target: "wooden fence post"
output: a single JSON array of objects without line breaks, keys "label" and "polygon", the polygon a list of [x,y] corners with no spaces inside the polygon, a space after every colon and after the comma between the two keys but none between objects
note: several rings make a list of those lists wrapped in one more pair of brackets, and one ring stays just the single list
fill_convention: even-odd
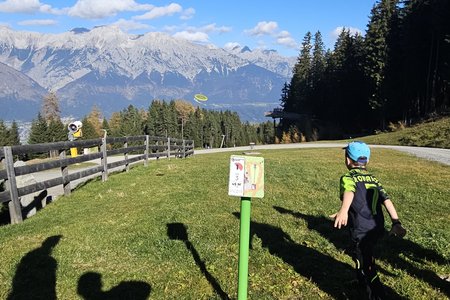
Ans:
[{"label": "wooden fence post", "polygon": [[146,148],[145,146],[145,153],[144,166],[148,166],[149,150],[149,137],[150,136],[146,135],[145,144]]},{"label": "wooden fence post", "polygon": [[7,174],[6,188],[9,190],[10,194],[11,201],[8,203],[10,215],[11,224],[15,224],[20,223],[23,221],[21,205],[20,200],[18,193],[14,167],[14,158],[13,158],[11,146],[4,146],[5,162],[5,166]]},{"label": "wooden fence post", "polygon": [[183,156],[183,158],[186,158],[186,148],[185,139],[183,139],[182,142]]},{"label": "wooden fence post", "polygon": [[168,137],[167,140],[167,156],[170,161],[170,146],[171,140],[170,142],[170,137]]},{"label": "wooden fence post", "polygon": [[103,137],[102,139],[102,143],[101,148],[102,154],[101,163],[103,167],[102,176],[102,180],[103,182],[107,181],[108,177],[107,157],[107,146],[106,137]]},{"label": "wooden fence post", "polygon": [[[129,172],[128,154],[128,152],[124,152],[124,158],[126,162],[125,165],[126,172]],[[128,148],[128,140],[126,139],[124,143],[124,148]]]},{"label": "wooden fence post", "polygon": [[[67,196],[71,194],[71,188],[70,181],[68,181],[68,178],[67,178],[69,174],[68,171],[68,166],[66,165],[67,166],[62,166],[61,169],[63,185],[64,195]],[[65,159],[66,157],[66,150],[64,149],[62,149],[59,155],[60,160],[61,159]]]}]

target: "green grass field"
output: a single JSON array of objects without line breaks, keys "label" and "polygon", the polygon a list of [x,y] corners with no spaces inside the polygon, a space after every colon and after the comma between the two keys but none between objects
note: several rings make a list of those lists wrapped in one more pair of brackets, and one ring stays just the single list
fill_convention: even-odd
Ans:
[{"label": "green grass field", "polygon": [[[153,299],[237,299],[240,198],[227,196],[230,154],[242,153],[228,153],[200,155],[185,159],[151,161],[148,167],[138,166],[127,173],[113,174],[105,183],[95,180],[75,191],[68,197],[62,197],[21,224],[0,227],[0,299],[30,299],[31,294],[40,299],[144,299],[148,296]],[[250,299],[361,299],[361,293],[353,284],[353,262],[345,251],[348,241],[347,230],[335,230],[327,216],[339,209],[338,188],[339,177],[345,172],[342,149],[261,150],[265,163],[265,198],[252,200],[251,225],[252,236],[249,264],[248,293]],[[379,274],[390,295],[399,299],[447,299],[450,295],[450,283],[440,278],[450,276],[450,210],[450,167],[386,149],[373,149],[370,168],[381,180],[394,202],[408,234],[403,240],[391,237],[382,240],[378,249]]]},{"label": "green grass field", "polygon": [[438,120],[419,124],[414,126],[392,132],[378,134],[361,138],[359,139],[368,143],[375,144],[393,145],[416,146],[426,147],[445,148],[450,149],[450,117],[446,117]]}]

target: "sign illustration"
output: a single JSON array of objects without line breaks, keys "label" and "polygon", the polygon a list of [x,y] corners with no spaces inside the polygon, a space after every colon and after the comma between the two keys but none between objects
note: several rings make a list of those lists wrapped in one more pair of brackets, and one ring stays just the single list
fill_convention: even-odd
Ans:
[{"label": "sign illustration", "polygon": [[264,158],[260,157],[246,156],[236,156],[232,155],[230,159],[230,165],[229,188],[228,194],[231,196],[249,197],[264,198]]}]

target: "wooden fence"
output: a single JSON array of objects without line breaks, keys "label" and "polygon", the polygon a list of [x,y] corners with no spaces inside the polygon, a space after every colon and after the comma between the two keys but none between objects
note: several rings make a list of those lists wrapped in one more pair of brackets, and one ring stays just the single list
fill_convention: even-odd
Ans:
[{"label": "wooden fence", "polygon": [[[5,181],[5,191],[0,191],[0,203],[8,203],[11,224],[23,222],[23,208],[20,201],[20,197],[48,189],[62,184],[64,191],[64,195],[69,195],[71,191],[71,181],[100,173],[103,181],[108,180],[108,170],[122,166],[127,172],[131,163],[142,161],[147,167],[149,158],[172,157],[184,158],[194,154],[194,144],[192,140],[187,140],[141,135],[143,136],[119,137],[112,137],[84,140],[26,145],[8,146],[0,148],[0,159],[5,167],[0,173],[0,181]],[[17,187],[17,176],[40,172],[51,169],[57,169],[61,170],[59,177],[21,187]],[[43,153],[56,153],[60,153],[58,158],[23,166],[14,166],[14,157]],[[100,159],[100,164],[80,171],[69,174],[67,166],[90,161]],[[97,148],[99,152],[79,155],[75,157],[68,157],[68,151],[72,148]],[[108,162],[108,157],[118,158],[117,154],[123,154],[123,159]]]}]

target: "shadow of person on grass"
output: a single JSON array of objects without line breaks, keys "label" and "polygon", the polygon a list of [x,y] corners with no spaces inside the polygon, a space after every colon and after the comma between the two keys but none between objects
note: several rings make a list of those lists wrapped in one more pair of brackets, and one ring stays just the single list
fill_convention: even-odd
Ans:
[{"label": "shadow of person on grass", "polygon": [[209,273],[204,262],[201,259],[196,249],[189,240],[186,226],[182,223],[168,223],[167,226],[167,234],[170,239],[174,240],[178,240],[184,242],[185,246],[191,253],[193,257],[195,262],[218,296],[222,299],[226,299],[226,300],[230,299],[227,293],[223,291],[220,285],[210,272]]},{"label": "shadow of person on grass", "polygon": [[[384,261],[389,264],[405,271],[414,277],[418,278],[428,283],[435,288],[450,296],[450,283],[442,279],[432,271],[418,268],[401,257],[400,253],[414,260],[431,261],[441,265],[448,265],[449,261],[434,251],[423,247],[409,240],[385,235],[377,246],[378,259]],[[305,220],[308,228],[317,232],[327,239],[339,249],[345,249],[348,243],[344,242],[349,240],[348,232],[335,229],[331,220],[322,216],[317,216],[307,215],[277,206],[273,206],[275,210],[283,214],[289,214],[297,218]]]},{"label": "shadow of person on grass", "polygon": [[145,282],[137,281],[123,281],[108,291],[102,291],[102,287],[101,274],[94,272],[85,272],[80,278],[78,282],[77,292],[84,300],[143,300],[148,299],[151,291],[151,286]]},{"label": "shadow of person on grass", "polygon": [[[297,273],[308,280],[312,281],[317,287],[331,296],[335,299],[362,299],[364,295],[358,290],[351,287],[350,283],[353,278],[353,269],[348,265],[339,261],[312,248],[299,244],[292,240],[290,236],[280,228],[268,224],[255,222],[252,221],[250,225],[250,248],[252,248],[252,242],[255,236],[261,239],[262,247],[267,248],[271,254],[280,258],[286,263],[292,266]],[[236,212],[232,214],[239,218],[241,214]]]},{"label": "shadow of person on grass", "polygon": [[45,190],[41,192],[36,196],[34,196],[33,200],[27,205],[23,207],[22,208],[22,215],[24,218],[28,218],[28,214],[34,209],[37,211],[35,212],[39,211],[45,206],[52,202],[52,196],[48,196],[48,194],[47,190]]},{"label": "shadow of person on grass", "polygon": [[56,279],[57,261],[51,256],[53,248],[58,244],[62,236],[60,235],[55,235],[47,238],[40,247],[29,252],[22,258],[17,267],[15,275],[12,284],[12,290],[7,299],[10,300],[14,300],[45,299],[52,300],[56,299]]}]

